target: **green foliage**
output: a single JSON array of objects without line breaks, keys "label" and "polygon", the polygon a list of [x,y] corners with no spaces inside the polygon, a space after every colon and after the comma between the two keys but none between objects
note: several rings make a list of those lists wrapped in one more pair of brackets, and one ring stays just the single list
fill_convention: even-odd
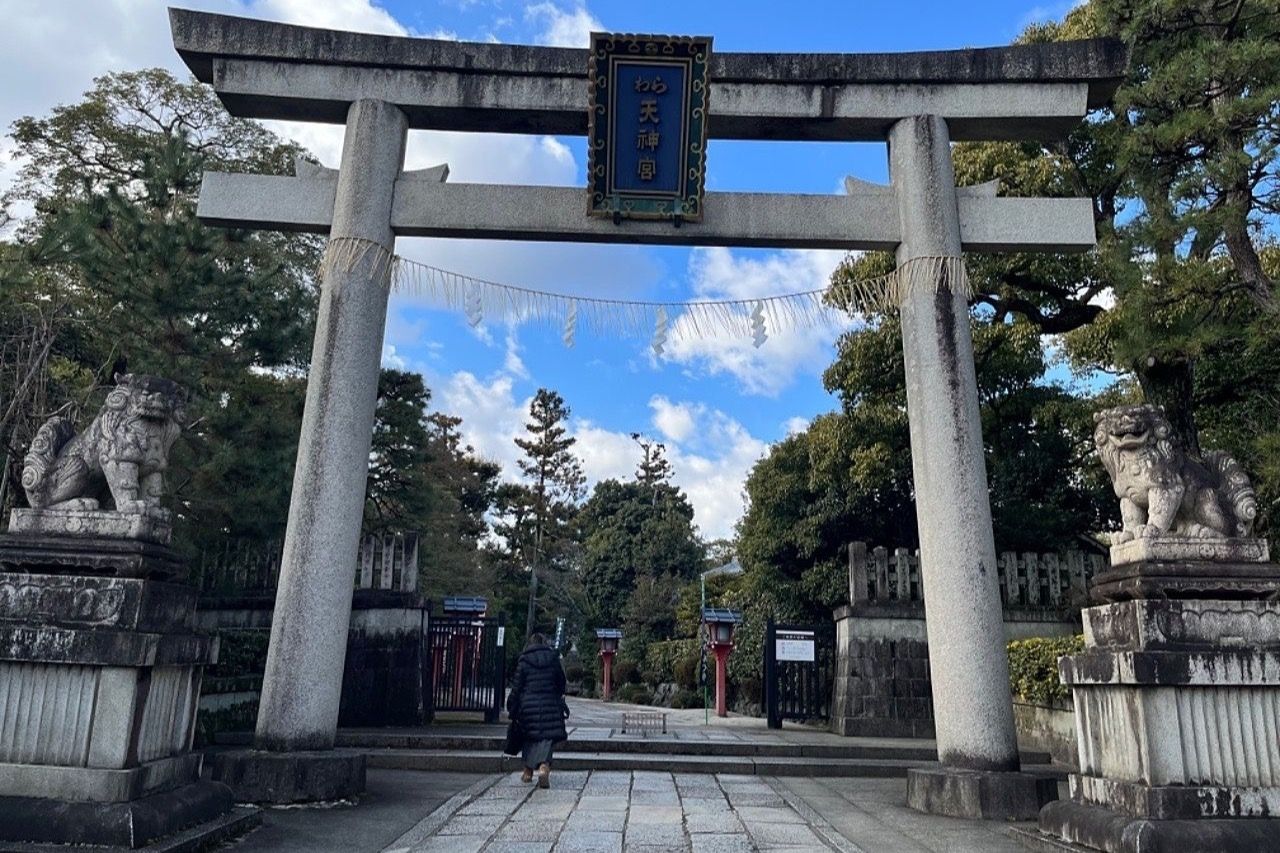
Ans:
[{"label": "green foliage", "polygon": [[364,528],[370,532],[420,531],[419,553],[426,556],[421,565],[421,587],[437,596],[486,592],[492,585],[491,567],[480,558],[479,541],[488,528],[484,516],[492,504],[499,470],[498,464],[476,458],[472,447],[462,444],[458,429],[460,419],[437,412],[427,412],[431,394],[419,374],[385,369],[381,371],[366,493]]},{"label": "green foliage", "polygon": [[640,664],[633,660],[622,658],[615,660],[612,670],[613,679],[616,684],[639,684],[642,680]]},{"label": "green foliage", "polygon": [[699,660],[699,639],[670,640],[651,643],[648,647],[642,671],[645,682],[654,686],[664,683],[676,683],[689,690],[696,686]]},{"label": "green foliage", "polygon": [[[626,604],[644,583],[646,593],[656,584],[670,585],[661,578],[690,579],[703,569],[705,551],[697,536],[693,521],[693,508],[684,492],[667,482],[670,470],[657,444],[646,450],[637,481],[623,483],[612,479],[601,481],[595,487],[580,516],[582,535],[581,572],[584,591],[592,606],[591,618],[600,626],[617,625],[622,621]],[[669,630],[664,626],[652,626],[659,630]]]},{"label": "green foliage", "polygon": [[[572,449],[576,441],[566,430],[571,411],[559,393],[540,387],[530,404],[529,419],[525,424],[527,437],[514,439],[523,454],[517,463],[526,482],[501,484],[494,493],[495,531],[504,544],[491,555],[500,567],[500,580],[506,587],[505,595],[515,614],[523,610],[525,637],[540,630],[549,634],[557,613],[567,609],[576,617],[582,609],[581,598],[575,587],[576,578],[571,570],[579,542],[578,505],[585,493],[585,480],[579,460]],[[522,580],[528,586],[524,609],[516,607],[517,588]],[[539,584],[545,586],[540,599]]]},{"label": "green foliage", "polygon": [[[273,538],[282,531],[292,468],[301,373],[306,369],[316,302],[312,273],[321,257],[319,237],[208,228],[195,219],[195,199],[204,168],[286,174],[302,150],[249,121],[231,118],[207,86],[181,83],[157,69],[102,76],[79,103],[56,107],[48,117],[18,119],[12,133],[19,175],[0,202],[7,209],[30,204],[36,213],[19,224],[14,242],[6,245],[0,292],[25,294],[52,321],[44,376],[24,390],[20,414],[0,426],[0,437],[17,449],[44,413],[60,408],[83,425],[96,411],[115,371],[152,372],[175,379],[193,394],[187,410],[192,422],[172,457],[168,480],[176,498],[176,541],[193,552],[222,545],[226,538]],[[13,465],[6,493],[19,494]]]},{"label": "green foliage", "polygon": [[200,749],[214,744],[217,735],[226,732],[252,732],[256,724],[259,703],[257,699],[234,704],[214,711],[200,711],[197,715],[194,737],[194,747]]},{"label": "green foliage", "polygon": [[208,675],[212,678],[236,678],[252,675],[260,675],[264,672],[270,636],[270,629],[224,629],[217,632],[219,644],[218,663],[209,669]]},{"label": "green foliage", "polygon": [[[817,417],[807,429],[775,444],[749,475],[746,485],[750,505],[739,527],[739,555],[752,583],[804,619],[829,619],[830,610],[847,600],[846,545],[852,540],[911,547],[917,540],[901,336],[897,318],[889,315],[839,340],[837,359],[824,375],[826,386],[842,400],[842,410]],[[1072,546],[1076,536],[1104,525],[1114,499],[1091,463],[1092,403],[1044,380],[1046,364],[1037,329],[1027,321],[996,322],[978,317],[973,322],[974,347],[994,528],[999,549],[1039,551]],[[882,261],[872,254],[837,271],[835,277],[869,275]]]},{"label": "green foliage", "polygon": [[700,693],[690,689],[681,689],[672,697],[671,704],[672,709],[692,709],[704,707],[704,698]]},{"label": "green foliage", "polygon": [[614,693],[616,701],[628,704],[647,705],[652,704],[653,698],[651,691],[644,684],[626,683]]},{"label": "green foliage", "polygon": [[1028,702],[1045,705],[1067,701],[1071,698],[1070,689],[1059,682],[1058,659],[1063,656],[1078,653],[1084,649],[1083,634],[1064,637],[1046,637],[1012,641],[1007,644],[1011,688],[1014,695]]}]

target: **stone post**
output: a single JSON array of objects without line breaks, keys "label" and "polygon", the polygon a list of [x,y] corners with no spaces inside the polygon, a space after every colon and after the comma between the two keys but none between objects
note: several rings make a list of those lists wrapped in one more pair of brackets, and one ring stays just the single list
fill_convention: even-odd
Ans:
[{"label": "stone post", "polygon": [[[335,266],[330,257],[323,281],[269,651],[256,730],[256,746],[272,750],[329,749],[335,741],[355,565],[364,500],[389,285],[387,260],[370,251],[354,264]],[[351,238],[373,242],[390,254],[395,246],[390,221],[395,182],[402,168],[407,131],[407,118],[397,107],[378,100],[360,100],[349,110],[329,241]]]},{"label": "stone post", "polygon": [[[1030,817],[1041,805],[1030,777],[1008,772],[1019,769],[982,440],[968,306],[965,298],[940,281],[938,286],[906,289],[901,312],[912,456],[937,745],[941,770],[909,776],[908,802],[915,808],[968,817]],[[900,268],[919,257],[962,255],[961,236],[947,124],[940,116],[918,116],[897,121],[889,135],[891,175],[903,233],[896,257]]]}]

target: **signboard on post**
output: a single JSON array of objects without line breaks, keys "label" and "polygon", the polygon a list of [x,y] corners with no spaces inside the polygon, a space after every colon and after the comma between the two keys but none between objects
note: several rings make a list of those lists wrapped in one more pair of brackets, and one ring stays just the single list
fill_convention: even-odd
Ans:
[{"label": "signboard on post", "polygon": [[712,38],[593,33],[588,73],[590,91],[588,137],[588,214],[613,218],[616,224],[625,218],[672,220],[677,227],[684,221],[702,220],[708,111],[708,62]]},{"label": "signboard on post", "polygon": [[778,630],[775,635],[776,653],[776,661],[792,661],[811,662],[815,661],[815,640],[813,631],[790,631]]}]

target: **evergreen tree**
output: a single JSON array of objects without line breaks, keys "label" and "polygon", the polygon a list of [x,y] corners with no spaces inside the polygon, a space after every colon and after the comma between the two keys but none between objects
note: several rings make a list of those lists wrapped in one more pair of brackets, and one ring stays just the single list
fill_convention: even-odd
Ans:
[{"label": "evergreen tree", "polygon": [[321,242],[317,237],[208,228],[195,218],[196,196],[204,168],[284,174],[303,151],[250,121],[231,118],[206,86],[178,83],[162,69],[102,76],[80,103],[55,108],[48,117],[19,119],[12,134],[21,171],[1,202],[9,211],[30,205],[35,213],[19,223],[7,252],[22,261],[4,268],[3,290],[30,285],[43,304],[63,306],[40,386],[57,395],[38,408],[31,397],[3,437],[11,446],[54,408],[85,423],[96,411],[115,371],[150,372],[170,377],[190,389],[190,425],[174,452],[169,479],[177,510],[175,543],[194,552],[223,545],[226,538],[277,536],[283,531],[297,432],[296,422],[315,313],[313,271],[319,262]]},{"label": "evergreen tree", "polygon": [[[636,480],[624,483],[611,479],[598,483],[582,510],[580,521],[582,532],[582,586],[591,610],[590,617],[600,625],[618,625],[625,617],[626,604],[642,585],[650,592],[690,580],[704,567],[706,553],[693,523],[694,511],[685,494],[669,482],[671,471],[660,444],[641,440],[635,436],[643,452]],[[658,620],[674,619],[674,614],[653,613],[648,616]]]},{"label": "evergreen tree", "polygon": [[514,439],[524,456],[517,462],[525,482],[501,486],[495,495],[497,511],[503,519],[494,529],[506,542],[508,558],[528,575],[525,627],[526,639],[541,625],[538,609],[540,583],[546,581],[550,595],[563,597],[573,552],[577,542],[577,519],[578,505],[585,493],[585,479],[580,462],[572,449],[577,440],[566,431],[570,410],[557,392],[540,387],[530,404],[529,419],[525,425],[527,437]]}]

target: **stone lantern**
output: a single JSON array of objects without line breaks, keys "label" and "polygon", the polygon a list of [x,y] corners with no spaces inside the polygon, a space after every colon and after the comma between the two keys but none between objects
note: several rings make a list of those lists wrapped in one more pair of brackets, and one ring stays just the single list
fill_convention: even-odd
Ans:
[{"label": "stone lantern", "polygon": [[735,626],[742,621],[742,612],[723,608],[702,608],[702,620],[707,628],[707,647],[714,653],[716,661],[715,683],[716,687],[716,714],[720,717],[727,717],[727,699],[726,680],[727,658],[733,647],[733,637]]},{"label": "stone lantern", "polygon": [[600,644],[599,655],[602,661],[602,696],[605,701],[609,701],[611,697],[612,665],[615,656],[618,650],[620,640],[622,636],[622,630],[615,628],[597,629],[596,634]]}]

